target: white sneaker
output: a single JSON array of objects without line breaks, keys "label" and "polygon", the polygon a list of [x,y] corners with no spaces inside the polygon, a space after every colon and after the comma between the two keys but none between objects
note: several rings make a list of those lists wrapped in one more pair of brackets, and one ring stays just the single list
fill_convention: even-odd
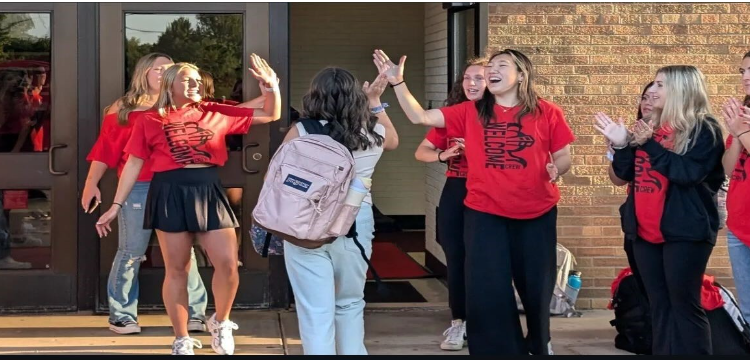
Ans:
[{"label": "white sneaker", "polygon": [[189,319],[187,327],[189,332],[205,332],[208,330],[204,321],[200,319]]},{"label": "white sneaker", "polygon": [[462,350],[465,345],[466,341],[466,323],[459,319],[455,320],[452,320],[451,327],[446,330],[442,335],[446,337],[441,344],[440,346],[441,350],[456,351]]},{"label": "white sneaker", "polygon": [[119,321],[115,323],[110,323],[109,328],[112,332],[122,335],[137,334],[141,332],[141,328],[136,321],[129,320],[124,321]]},{"label": "white sneaker", "polygon": [[238,325],[229,320],[222,321],[221,323],[216,320],[216,313],[207,321],[207,325],[212,337],[211,347],[218,355],[234,355],[235,344],[232,331],[238,329]]},{"label": "white sneaker", "polygon": [[198,340],[193,338],[187,337],[181,337],[174,340],[172,347],[172,355],[195,355],[193,348],[202,348],[202,343]]}]

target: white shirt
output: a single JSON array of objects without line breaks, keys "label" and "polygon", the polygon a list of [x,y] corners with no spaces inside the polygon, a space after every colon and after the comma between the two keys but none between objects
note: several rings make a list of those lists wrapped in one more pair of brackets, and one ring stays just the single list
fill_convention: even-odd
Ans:
[{"label": "white shirt", "polygon": [[[357,150],[352,152],[355,163],[355,173],[357,177],[366,178],[372,178],[377,163],[382,155],[384,150],[382,145],[377,147],[374,143],[374,139],[370,133],[368,137],[374,144],[366,150]],[[376,124],[374,131],[378,134],[385,138],[385,127],[380,124]],[[308,134],[303,125],[303,124],[299,122],[295,124],[300,135],[303,136]],[[371,194],[369,192],[363,201],[369,204],[372,204]],[[328,122],[324,120],[320,120],[321,124],[325,125]],[[367,131],[363,128],[363,132]]]}]

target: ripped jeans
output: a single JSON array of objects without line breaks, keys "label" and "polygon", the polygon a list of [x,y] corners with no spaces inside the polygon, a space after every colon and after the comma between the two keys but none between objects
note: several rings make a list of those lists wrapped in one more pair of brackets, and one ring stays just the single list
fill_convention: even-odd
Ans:
[{"label": "ripped jeans", "polygon": [[[118,247],[108,279],[107,288],[110,315],[109,322],[113,323],[131,320],[137,322],[137,309],[139,293],[138,274],[142,262],[146,260],[146,254],[152,231],[143,229],[143,224],[146,200],[150,182],[137,182],[123,205],[122,211],[118,214],[119,242]],[[198,319],[205,320],[205,313],[208,300],[208,296],[197,267],[195,253],[191,249],[191,264],[188,276],[188,310],[190,319]],[[158,288],[152,291],[162,291]]]}]

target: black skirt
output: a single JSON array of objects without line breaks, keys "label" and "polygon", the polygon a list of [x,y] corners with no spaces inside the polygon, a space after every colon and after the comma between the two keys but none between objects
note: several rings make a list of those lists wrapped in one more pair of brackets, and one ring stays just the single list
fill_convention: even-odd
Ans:
[{"label": "black skirt", "polygon": [[187,168],[155,173],[150,185],[146,205],[144,220],[144,229],[156,229],[167,232],[203,232],[220,229],[240,227],[237,219],[231,208],[227,197],[219,179],[218,168],[213,167],[205,168]]}]

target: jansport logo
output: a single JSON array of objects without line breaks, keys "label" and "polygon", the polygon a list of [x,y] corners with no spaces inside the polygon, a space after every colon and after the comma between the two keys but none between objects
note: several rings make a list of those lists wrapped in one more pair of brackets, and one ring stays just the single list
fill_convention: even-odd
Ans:
[{"label": "jansport logo", "polygon": [[285,180],[283,185],[289,186],[293,188],[303,192],[307,192],[312,184],[312,182],[298,177],[291,174],[289,174]]}]

